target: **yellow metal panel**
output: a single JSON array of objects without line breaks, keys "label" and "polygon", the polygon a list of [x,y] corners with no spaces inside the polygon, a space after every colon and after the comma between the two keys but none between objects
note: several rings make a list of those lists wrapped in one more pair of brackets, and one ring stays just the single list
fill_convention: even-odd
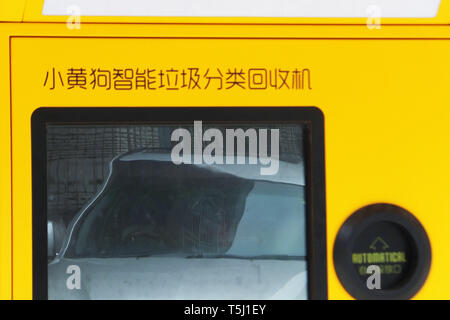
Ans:
[{"label": "yellow metal panel", "polygon": [[5,22],[22,21],[23,16],[25,12],[25,8],[26,2],[28,0],[16,0],[12,1],[6,0],[0,0],[0,22]]},{"label": "yellow metal panel", "polygon": [[[449,298],[447,290],[450,284],[447,266],[450,262],[447,227],[450,222],[450,205],[448,201],[450,173],[450,152],[446,147],[450,133],[449,85],[450,81],[450,29],[446,27],[383,27],[378,31],[356,26],[329,27],[325,26],[233,26],[121,25],[82,25],[81,30],[67,30],[64,25],[40,24],[24,24],[14,26],[14,35],[100,37],[95,39],[79,38],[12,37],[12,95],[14,247],[14,298],[31,298],[32,289],[31,278],[31,161],[30,116],[37,107],[45,106],[317,106],[324,112],[326,139],[328,275],[329,298],[333,299],[350,298],[335,275],[332,257],[334,239],[341,224],[354,211],[364,205],[376,202],[392,202],[408,209],[421,221],[429,235],[433,252],[432,266],[428,280],[416,299]],[[59,70],[80,66],[98,68],[150,66],[156,68],[185,67],[218,68],[253,67],[310,68],[312,75],[312,91],[206,91],[155,92],[135,91],[131,93],[58,88],[51,91],[43,85],[45,73],[53,68]],[[139,37],[143,39],[102,39],[111,36]]]},{"label": "yellow metal panel", "polygon": [[0,140],[2,151],[0,154],[0,247],[0,299],[11,299],[11,200],[11,168],[10,157],[11,153],[10,146],[10,117],[9,66],[9,39],[5,34],[0,32],[0,40],[1,38],[0,50],[0,86]]},{"label": "yellow metal panel", "polygon": [[[41,106],[317,106],[325,113],[326,148],[328,272],[329,297],[333,299],[350,298],[336,277],[332,257],[332,248],[339,227],[351,213],[362,206],[376,202],[391,202],[407,208],[421,221],[429,235],[433,251],[432,266],[428,280],[416,299],[448,299],[450,253],[447,234],[450,223],[450,205],[448,201],[450,174],[450,152],[447,147],[450,134],[450,89],[450,1],[444,0],[436,19],[383,19],[381,30],[370,30],[363,26],[350,26],[346,24],[366,24],[364,19],[198,18],[106,17],[82,17],[81,29],[69,30],[64,23],[68,17],[41,16],[43,0],[30,0],[24,13],[25,1],[0,1],[0,21],[26,21],[59,22],[63,23],[0,23],[0,90],[1,114],[0,139],[3,150],[0,159],[0,299],[10,299],[13,285],[15,299],[32,297],[31,166],[30,115]],[[186,67],[220,67],[310,68],[312,75],[312,91],[265,91],[150,92],[137,91],[132,93],[56,89],[51,91],[43,85],[45,73],[54,68],[65,72],[68,67],[99,68],[151,66],[155,68]],[[12,146],[13,166],[11,179],[9,52],[10,35],[12,48]],[[44,37],[99,37],[94,39],[80,38],[41,38]],[[406,24],[437,24],[441,26],[410,26]],[[113,36],[142,38],[105,39]],[[13,203],[11,208],[11,182],[13,187]],[[117,24],[97,24],[84,22],[105,22]],[[309,25],[329,23],[345,25]],[[388,26],[384,24],[403,24],[399,26]],[[10,248],[13,234],[13,254]],[[200,23],[213,23],[206,27]]]}]

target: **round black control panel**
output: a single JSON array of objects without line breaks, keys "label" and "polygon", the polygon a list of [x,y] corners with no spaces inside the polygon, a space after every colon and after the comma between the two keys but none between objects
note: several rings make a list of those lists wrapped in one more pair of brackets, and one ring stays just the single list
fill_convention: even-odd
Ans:
[{"label": "round black control panel", "polygon": [[431,261],[431,249],[428,237],[424,229],[420,223],[413,215],[403,208],[389,204],[374,204],[358,210],[345,221],[337,235],[334,248],[334,264],[339,279],[346,290],[356,299],[408,299],[414,296],[424,284],[429,272]]}]

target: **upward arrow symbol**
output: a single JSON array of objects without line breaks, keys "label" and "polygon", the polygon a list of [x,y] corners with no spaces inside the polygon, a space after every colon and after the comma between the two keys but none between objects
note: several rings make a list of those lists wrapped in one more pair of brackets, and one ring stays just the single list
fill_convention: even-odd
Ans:
[{"label": "upward arrow symbol", "polygon": [[371,244],[369,247],[371,249],[375,251],[376,249],[377,251],[377,246],[381,246],[382,250],[385,250],[389,248],[389,246],[381,237],[377,237]]}]

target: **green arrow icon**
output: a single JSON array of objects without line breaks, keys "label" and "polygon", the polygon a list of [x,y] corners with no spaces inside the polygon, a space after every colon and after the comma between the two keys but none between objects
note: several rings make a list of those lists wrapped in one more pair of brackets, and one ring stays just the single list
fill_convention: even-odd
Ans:
[{"label": "green arrow icon", "polygon": [[369,248],[375,251],[376,249],[377,251],[377,246],[381,246],[382,250],[385,250],[389,248],[389,246],[381,237],[377,237],[370,245]]}]

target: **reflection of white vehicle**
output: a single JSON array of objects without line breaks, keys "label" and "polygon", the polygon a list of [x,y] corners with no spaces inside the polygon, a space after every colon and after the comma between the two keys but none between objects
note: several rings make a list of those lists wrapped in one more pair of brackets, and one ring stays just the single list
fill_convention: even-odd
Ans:
[{"label": "reflection of white vehicle", "polygon": [[[260,176],[259,165],[174,165],[167,154],[148,153],[144,150],[124,154],[111,161],[109,177],[100,191],[80,212],[69,226],[58,256],[48,265],[49,299],[303,299],[307,297],[304,188],[303,164],[281,162],[277,176]],[[65,272],[70,264],[80,267],[80,289],[68,289],[66,282],[70,275]],[[49,239],[55,239],[50,232]]]}]

